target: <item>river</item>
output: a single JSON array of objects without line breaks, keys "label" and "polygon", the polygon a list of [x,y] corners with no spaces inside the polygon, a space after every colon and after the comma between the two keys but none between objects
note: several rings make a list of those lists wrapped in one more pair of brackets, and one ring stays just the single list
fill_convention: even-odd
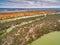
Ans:
[{"label": "river", "polygon": [[35,41],[28,45],[60,45],[60,30],[59,32],[57,31],[54,32],[52,32],[48,34],[46,34],[43,36],[39,38]]}]

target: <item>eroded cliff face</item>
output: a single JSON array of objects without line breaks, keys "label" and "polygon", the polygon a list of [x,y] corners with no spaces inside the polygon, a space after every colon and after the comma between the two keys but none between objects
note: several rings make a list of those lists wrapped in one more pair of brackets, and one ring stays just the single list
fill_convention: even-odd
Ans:
[{"label": "eroded cliff face", "polygon": [[[44,35],[44,34],[47,34],[54,31],[60,31],[60,15],[48,15],[46,17],[44,16],[43,17],[38,17],[33,19],[32,18],[29,19],[29,21],[26,21],[27,19],[25,20],[26,22],[22,21],[21,24],[20,23],[14,24],[14,22],[11,23],[15,25],[9,25],[12,26],[12,27],[15,26],[11,31],[9,31],[9,32],[7,31],[8,33],[5,32],[1,34],[5,36],[3,36],[2,37],[0,36],[0,45],[26,45],[34,41],[35,40]],[[15,21],[15,23],[19,21]],[[0,25],[3,26],[3,24]],[[4,24],[6,24],[5,22]],[[18,25],[20,25],[19,27]],[[23,24],[21,25],[21,24]],[[8,22],[9,23],[9,22]],[[3,29],[3,28],[2,28]],[[5,33],[6,33],[6,34]],[[5,34],[5,35],[4,34]]]}]

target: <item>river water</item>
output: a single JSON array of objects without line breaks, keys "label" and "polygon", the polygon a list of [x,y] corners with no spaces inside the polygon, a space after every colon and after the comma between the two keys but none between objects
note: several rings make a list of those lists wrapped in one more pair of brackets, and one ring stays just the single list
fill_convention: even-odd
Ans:
[{"label": "river water", "polygon": [[35,41],[28,45],[60,45],[60,30],[59,32],[57,31],[53,32],[52,32],[48,34],[46,34]]}]

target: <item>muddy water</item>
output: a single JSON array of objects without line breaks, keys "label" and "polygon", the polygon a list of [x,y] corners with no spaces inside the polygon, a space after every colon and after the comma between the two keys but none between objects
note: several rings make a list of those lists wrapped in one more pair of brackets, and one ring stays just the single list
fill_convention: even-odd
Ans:
[{"label": "muddy water", "polygon": [[46,34],[40,38],[28,45],[60,45],[60,32],[54,31],[56,32],[52,32],[48,34]]}]

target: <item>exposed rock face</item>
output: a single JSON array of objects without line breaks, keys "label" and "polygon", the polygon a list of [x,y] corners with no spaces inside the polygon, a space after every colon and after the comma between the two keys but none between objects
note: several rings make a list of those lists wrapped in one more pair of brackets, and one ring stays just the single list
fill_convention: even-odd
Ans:
[{"label": "exposed rock face", "polygon": [[45,34],[55,31],[60,31],[60,22],[58,20],[60,19],[60,15],[50,15],[42,19],[34,21],[34,22],[21,26],[15,28],[11,31],[2,37],[0,41],[0,45],[28,45],[26,44],[30,43],[40,37],[44,35]]}]

